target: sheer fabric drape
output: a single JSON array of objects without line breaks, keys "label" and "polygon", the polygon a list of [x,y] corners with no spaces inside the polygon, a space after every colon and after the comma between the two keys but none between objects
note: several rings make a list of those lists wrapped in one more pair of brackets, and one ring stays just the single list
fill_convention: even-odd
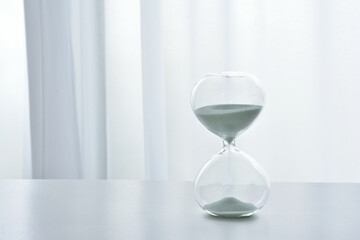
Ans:
[{"label": "sheer fabric drape", "polygon": [[359,46],[360,34],[358,8],[360,3],[353,1],[289,1],[279,0],[263,3],[245,0],[239,1],[208,0],[186,1],[117,1],[113,0],[95,1],[55,1],[30,0],[25,2],[30,100],[32,163],[32,178],[127,178],[165,180],[193,180],[197,172],[207,159],[221,148],[221,141],[202,127],[191,111],[189,103],[190,92],[197,79],[204,73],[231,70],[252,72],[262,80],[267,94],[267,101],[263,112],[256,124],[237,140],[239,146],[255,158],[267,171],[271,181],[360,181],[357,173],[360,168],[358,142],[360,114],[357,108],[360,71],[358,67],[360,59]]}]

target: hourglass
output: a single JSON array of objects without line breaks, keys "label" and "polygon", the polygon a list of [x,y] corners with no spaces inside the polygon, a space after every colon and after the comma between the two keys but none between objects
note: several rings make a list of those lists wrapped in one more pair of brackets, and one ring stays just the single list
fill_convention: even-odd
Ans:
[{"label": "hourglass", "polygon": [[217,154],[211,157],[202,168],[196,177],[194,189],[196,199],[200,206],[208,213],[214,216],[225,217],[243,217],[252,215],[264,206],[270,194],[270,183],[265,172],[259,164],[247,154],[241,151],[236,147],[235,142],[236,137],[247,129],[255,120],[263,108],[264,102],[264,93],[257,79],[253,76],[247,73],[237,72],[225,72],[221,73],[207,74],[200,79],[194,87],[191,94],[191,105],[194,112],[198,119],[207,129],[223,139],[223,149]]}]

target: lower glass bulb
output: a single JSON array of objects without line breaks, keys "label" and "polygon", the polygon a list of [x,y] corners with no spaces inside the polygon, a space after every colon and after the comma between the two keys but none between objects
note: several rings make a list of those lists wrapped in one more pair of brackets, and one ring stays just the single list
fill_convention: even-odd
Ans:
[{"label": "lower glass bulb", "polygon": [[243,217],[252,215],[264,206],[270,194],[270,183],[265,172],[257,162],[245,153],[239,150],[233,145],[226,145],[220,152],[212,157],[204,166],[197,175],[195,182],[194,190],[197,202],[205,211],[214,216],[227,217]]}]

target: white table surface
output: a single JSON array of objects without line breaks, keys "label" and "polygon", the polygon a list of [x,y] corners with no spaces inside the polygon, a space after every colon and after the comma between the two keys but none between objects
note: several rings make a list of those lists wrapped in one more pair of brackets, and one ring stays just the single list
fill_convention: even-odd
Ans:
[{"label": "white table surface", "polygon": [[239,219],[228,219],[211,217],[202,211],[195,201],[192,190],[192,182],[153,182],[109,180],[0,180],[0,239],[52,240],[61,239],[127,239],[131,240],[144,239],[179,239],[183,240],[192,239],[202,239],[206,240],[219,239],[320,239],[360,239],[360,184],[282,183],[273,183],[270,199],[263,209],[251,217]]}]

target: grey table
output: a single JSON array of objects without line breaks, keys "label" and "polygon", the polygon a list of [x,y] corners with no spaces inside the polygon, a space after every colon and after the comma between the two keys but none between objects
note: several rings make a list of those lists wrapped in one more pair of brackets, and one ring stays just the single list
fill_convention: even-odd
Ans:
[{"label": "grey table", "polygon": [[252,217],[239,219],[224,219],[212,217],[204,213],[194,200],[191,182],[155,182],[133,181],[99,180],[1,180],[0,185],[0,239],[52,240],[57,239],[127,239],[131,240],[144,239],[202,239],[206,240],[219,239],[360,239],[360,184],[272,183],[272,193],[268,202],[262,210]]}]

